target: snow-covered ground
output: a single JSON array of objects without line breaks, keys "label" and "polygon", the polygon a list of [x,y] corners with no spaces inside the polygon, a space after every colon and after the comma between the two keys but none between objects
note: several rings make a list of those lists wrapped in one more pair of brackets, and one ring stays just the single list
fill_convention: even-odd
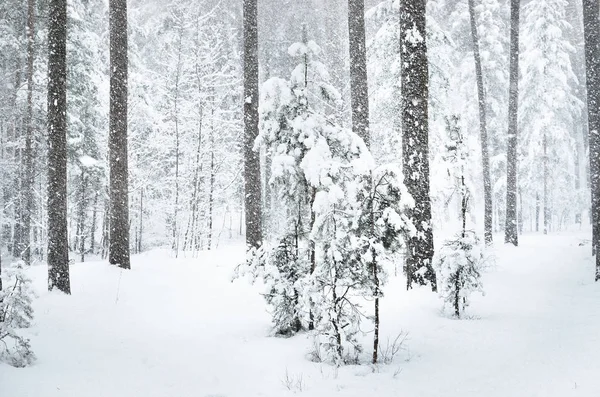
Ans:
[{"label": "snow-covered ground", "polygon": [[593,283],[593,267],[589,245],[579,246],[584,235],[523,236],[519,249],[497,244],[497,265],[484,276],[485,297],[474,297],[471,308],[472,320],[456,320],[440,314],[440,300],[427,289],[405,292],[403,279],[391,277],[382,306],[382,337],[384,342],[404,330],[410,335],[391,365],[334,367],[309,361],[306,356],[313,346],[307,334],[288,339],[268,337],[271,322],[258,288],[241,280],[231,283],[232,269],[243,256],[241,246],[230,246],[192,258],[172,259],[168,252],[156,251],[133,257],[133,270],[123,272],[102,262],[76,264],[71,267],[73,296],[45,292],[45,267],[35,267],[31,273],[40,296],[35,305],[36,313],[35,327],[28,331],[39,361],[32,367],[19,370],[0,363],[0,397],[193,397],[305,396],[502,397],[541,397],[600,396],[600,284]]}]

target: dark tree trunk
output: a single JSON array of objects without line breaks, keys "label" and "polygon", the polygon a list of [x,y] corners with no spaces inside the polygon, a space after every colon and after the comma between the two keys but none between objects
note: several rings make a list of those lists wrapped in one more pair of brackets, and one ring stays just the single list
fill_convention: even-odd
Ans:
[{"label": "dark tree trunk", "polygon": [[517,196],[517,145],[518,123],[518,89],[519,67],[519,29],[520,7],[520,0],[511,0],[510,54],[509,97],[507,153],[507,188],[506,209],[505,242],[518,246]]},{"label": "dark tree trunk", "polygon": [[258,135],[258,129],[259,117],[258,112],[259,90],[258,47],[257,0],[243,0],[243,7],[244,64],[244,146],[245,208],[246,238],[246,244],[248,248],[260,246],[262,241],[261,189],[260,166],[259,154],[253,150],[255,140]]},{"label": "dark tree trunk", "polygon": [[482,166],[484,193],[484,222],[485,240],[486,244],[491,244],[493,240],[492,223],[493,225],[492,202],[492,187],[490,170],[489,147],[487,127],[486,104],[483,76],[482,63],[480,53],[480,43],[477,26],[474,0],[468,0],[473,46],[473,50],[476,72],[480,128],[480,135],[482,158]]},{"label": "dark tree trunk", "polygon": [[411,288],[413,283],[424,285],[429,282],[433,290],[437,291],[435,271],[432,266],[432,259],[434,254],[433,233],[431,226],[431,216],[428,128],[428,66],[426,38],[426,0],[402,0],[400,21],[402,66],[401,70],[402,114],[402,135],[403,169],[405,183],[409,192],[415,200],[415,207],[407,213],[417,230],[418,235],[407,239],[407,256],[406,261],[407,287]]},{"label": "dark tree trunk", "polygon": [[66,55],[67,27],[67,0],[50,0],[49,9],[48,43],[49,47],[48,80],[48,216],[48,284],[49,290],[56,288],[70,295],[69,258],[67,223],[67,158],[66,135],[67,93],[66,78],[67,74]]},{"label": "dark tree trunk", "polygon": [[595,280],[600,281],[600,255],[598,255],[598,249],[600,242],[600,154],[600,61],[600,24],[599,20],[600,14],[597,0],[583,0],[583,10],[586,68],[589,147],[590,180],[592,196],[591,212],[592,224],[592,242],[593,250],[596,255],[596,271]]},{"label": "dark tree trunk", "polygon": [[351,104],[352,110],[352,131],[362,138],[367,146],[370,146],[369,118],[369,103],[367,77],[367,66],[364,13],[364,0],[348,0],[348,18],[349,40]]},{"label": "dark tree trunk", "polygon": [[130,269],[129,230],[128,185],[127,116],[128,47],[127,24],[127,0],[109,0],[110,39],[110,121],[109,144],[110,182],[110,205],[109,262],[122,268]]}]

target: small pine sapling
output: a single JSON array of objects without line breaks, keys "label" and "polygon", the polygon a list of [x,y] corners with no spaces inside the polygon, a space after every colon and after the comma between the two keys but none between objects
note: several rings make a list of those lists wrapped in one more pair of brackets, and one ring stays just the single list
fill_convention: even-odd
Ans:
[{"label": "small pine sapling", "polygon": [[447,145],[447,160],[450,165],[449,172],[454,178],[456,182],[456,192],[460,199],[460,210],[461,230],[455,238],[444,241],[437,254],[435,264],[441,280],[440,294],[444,300],[445,304],[449,304],[453,307],[455,316],[459,318],[469,304],[469,296],[476,291],[482,292],[481,274],[485,260],[483,244],[475,232],[467,229],[467,221],[469,210],[470,190],[465,181],[465,164],[469,156],[469,151],[459,126],[459,116],[453,116],[448,121],[448,128],[450,144]]},{"label": "small pine sapling", "polygon": [[20,329],[30,327],[33,316],[32,302],[34,295],[31,285],[31,280],[26,276],[23,266],[23,262],[19,261],[6,269],[2,274],[3,288],[0,292],[0,360],[9,364],[15,367],[24,367],[32,364],[35,360],[35,356],[32,350],[28,339],[19,334]]},{"label": "small pine sapling", "polygon": [[290,336],[302,330],[307,322],[305,319],[308,308],[304,308],[304,302],[301,298],[305,289],[306,279],[310,265],[308,259],[306,242],[302,240],[300,232],[300,225],[296,225],[294,231],[285,235],[273,247],[267,242],[260,247],[250,250],[247,255],[247,263],[239,266],[236,270],[236,276],[249,275],[255,280],[261,278],[265,287],[264,298],[272,310],[273,331],[275,335]]},{"label": "small pine sapling", "polygon": [[379,167],[357,179],[356,194],[356,214],[351,230],[351,234],[354,240],[351,245],[353,251],[352,260],[359,261],[361,268],[368,269],[368,276],[364,291],[365,297],[374,299],[374,333],[372,357],[372,363],[377,363],[378,357],[380,319],[379,314],[379,301],[382,296],[382,287],[387,278],[385,267],[392,265],[395,259],[395,255],[404,247],[403,243],[406,237],[416,232],[410,220],[405,214],[406,209],[414,206],[414,202],[406,190],[402,177],[402,171],[393,166],[388,166]]}]

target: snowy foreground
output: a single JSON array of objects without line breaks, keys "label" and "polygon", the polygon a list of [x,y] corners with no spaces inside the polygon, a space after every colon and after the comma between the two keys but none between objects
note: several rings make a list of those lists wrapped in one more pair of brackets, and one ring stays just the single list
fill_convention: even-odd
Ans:
[{"label": "snowy foreground", "polygon": [[211,253],[202,253],[198,259],[171,259],[168,252],[156,251],[133,257],[133,271],[125,272],[101,262],[78,264],[71,266],[73,297],[44,292],[46,267],[35,267],[31,273],[40,296],[36,303],[36,325],[29,332],[38,361],[32,368],[16,369],[0,363],[0,397],[67,396],[79,397],[231,397],[304,395],[308,396],[505,397],[525,396],[534,397],[600,396],[600,284],[593,283],[593,265],[589,245],[581,246],[582,236],[525,236],[519,249],[497,245],[497,265],[484,276],[485,297],[473,297],[470,320],[456,320],[440,314],[440,300],[427,289],[405,292],[403,279],[392,277],[382,304],[382,343],[405,330],[410,335],[391,365],[334,367],[307,361],[306,354],[314,347],[307,334],[288,339],[269,337],[270,321],[258,288],[241,280],[231,283],[232,267],[244,256],[240,247],[227,247]]}]

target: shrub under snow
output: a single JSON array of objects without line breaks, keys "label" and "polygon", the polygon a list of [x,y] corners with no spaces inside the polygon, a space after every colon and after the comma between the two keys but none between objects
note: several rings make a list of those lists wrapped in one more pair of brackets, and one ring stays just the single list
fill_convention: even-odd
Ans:
[{"label": "shrub under snow", "polygon": [[485,261],[484,252],[484,246],[474,231],[467,230],[459,235],[454,239],[446,240],[439,250],[435,262],[435,266],[440,275],[440,279],[438,284],[440,288],[440,295],[443,297],[445,305],[450,305],[453,309],[456,316],[459,318],[469,304],[469,297],[474,292],[483,292],[481,280],[481,275]]},{"label": "shrub under snow", "polygon": [[16,367],[23,367],[31,364],[35,360],[35,356],[31,349],[29,341],[18,333],[20,329],[30,327],[33,316],[32,301],[34,294],[31,288],[31,281],[25,274],[22,262],[18,262],[3,271],[2,278],[2,284],[3,288],[0,292],[0,360]]}]

